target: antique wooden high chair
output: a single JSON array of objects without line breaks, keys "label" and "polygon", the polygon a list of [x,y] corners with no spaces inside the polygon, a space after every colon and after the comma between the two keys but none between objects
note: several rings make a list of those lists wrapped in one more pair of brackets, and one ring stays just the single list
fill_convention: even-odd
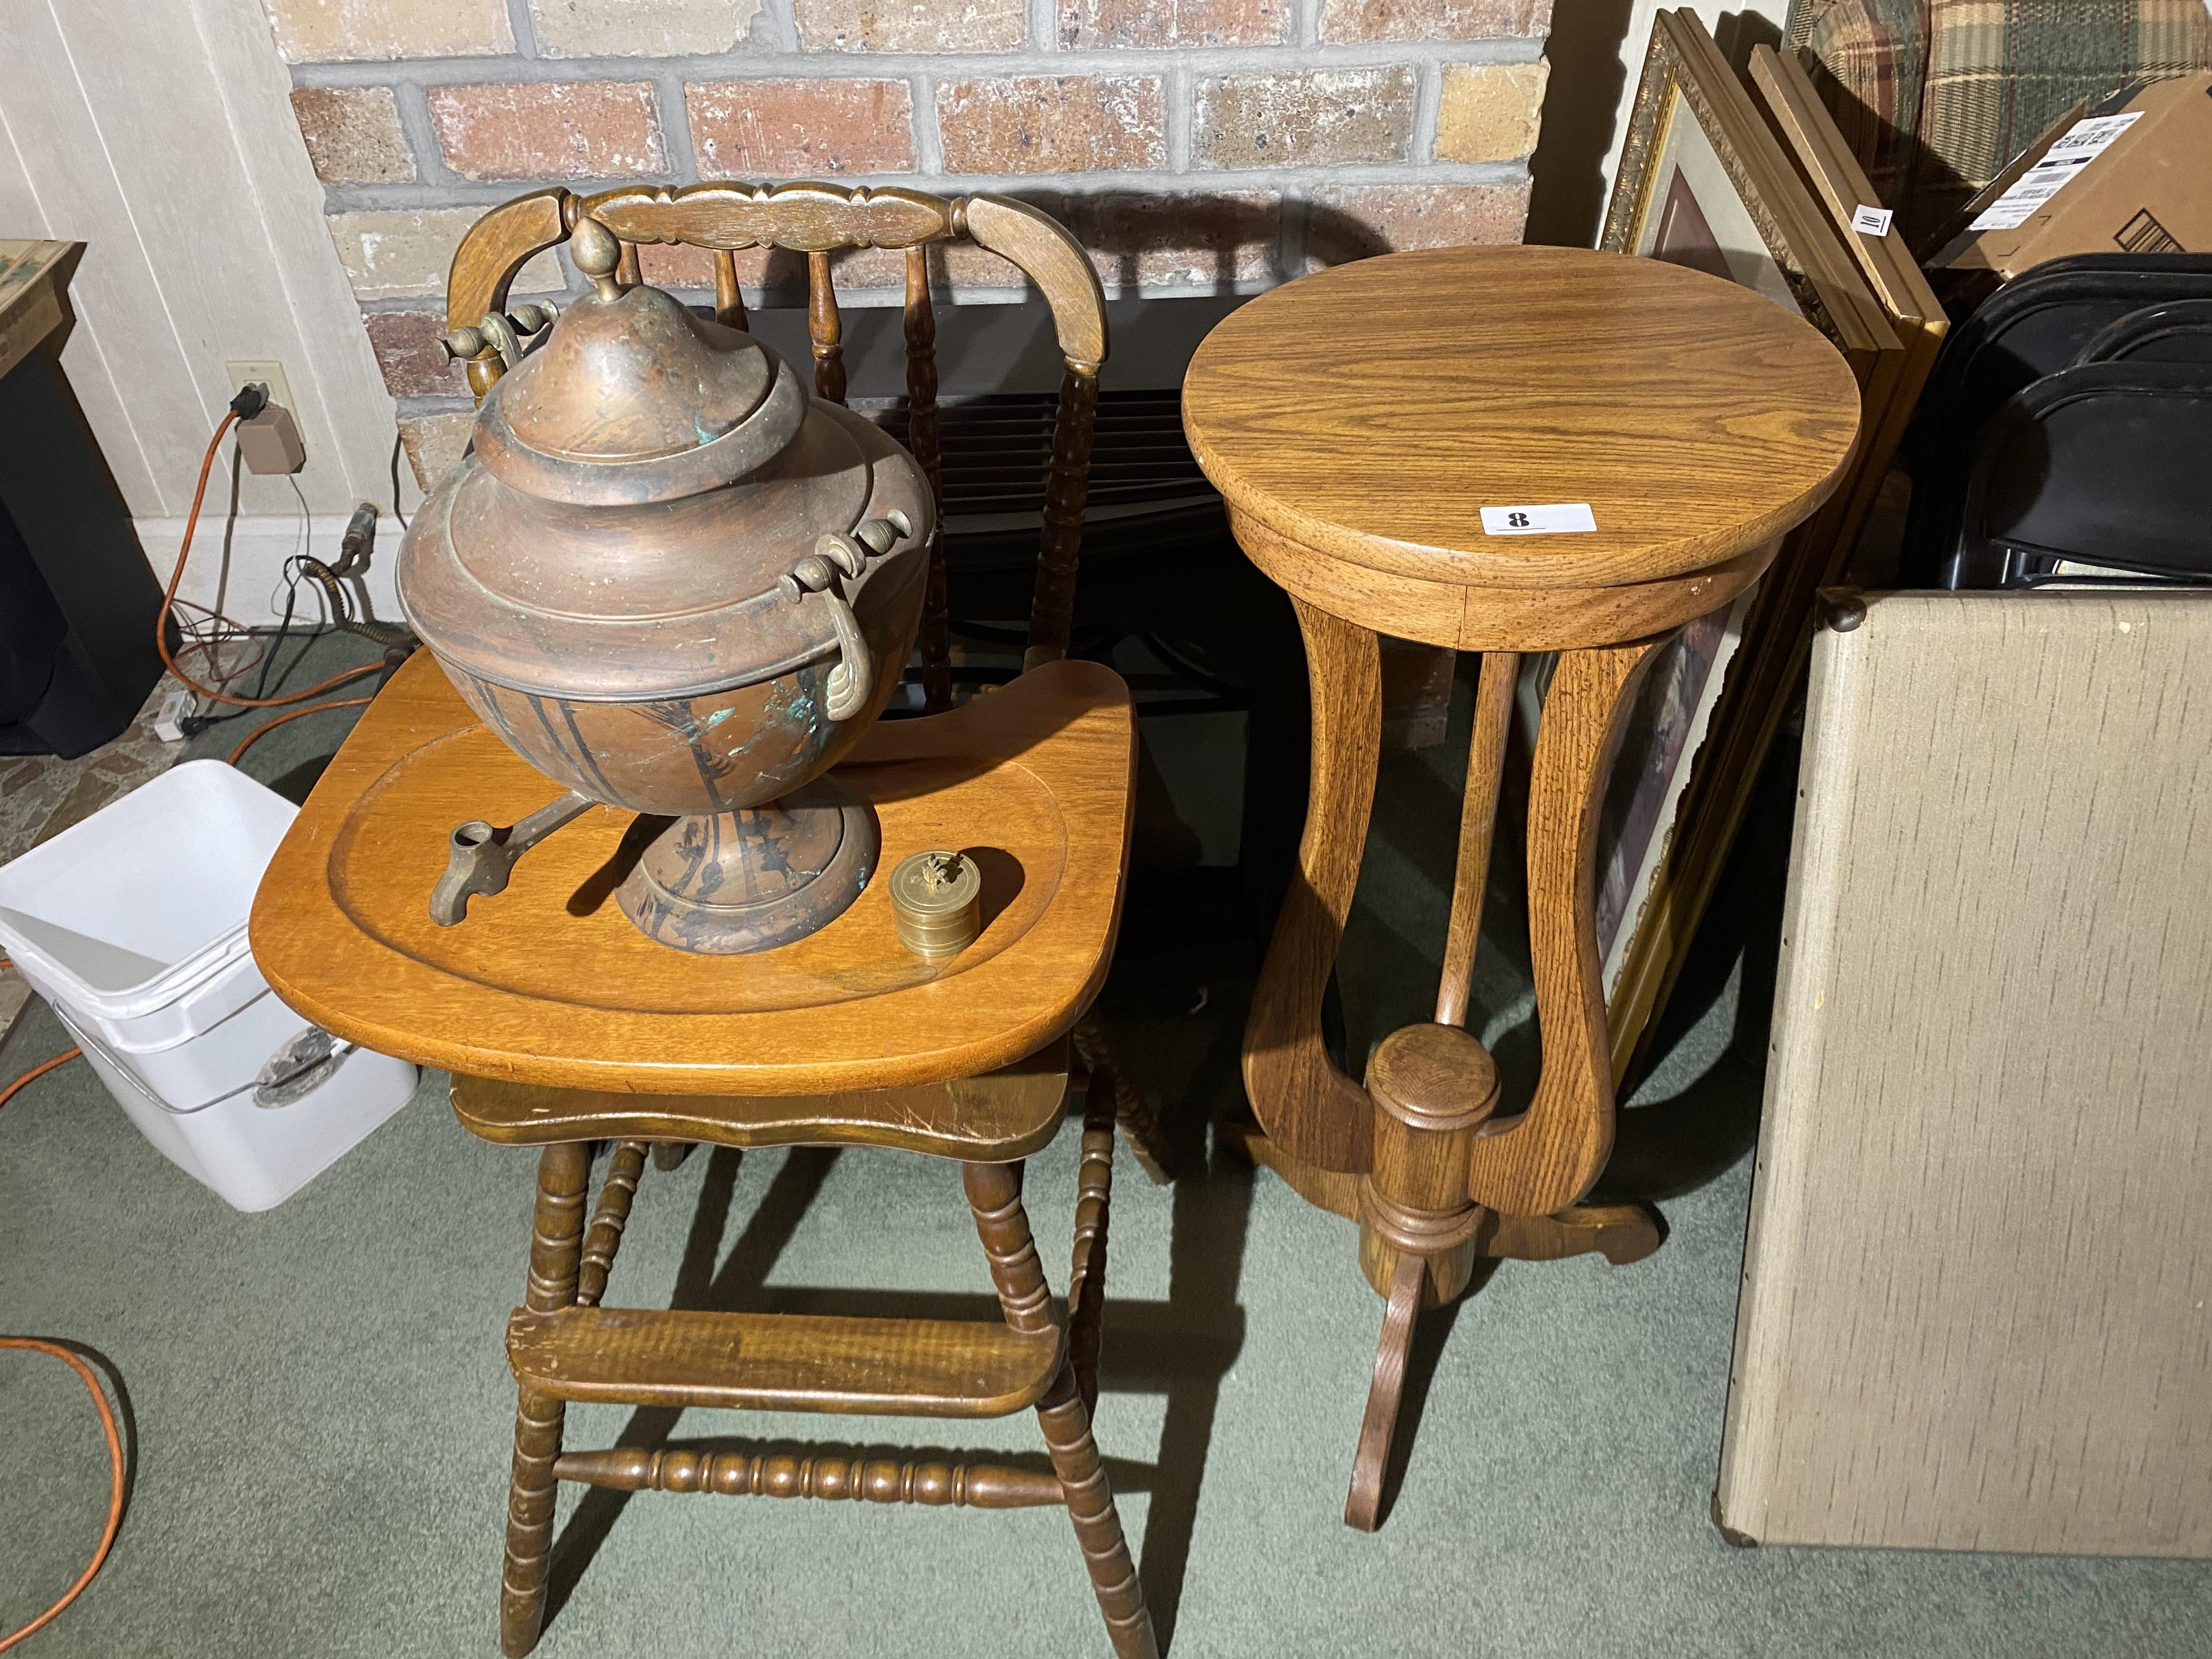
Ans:
[{"label": "antique wooden high chair", "polygon": [[[480,398],[515,347],[503,309],[514,272],[590,216],[623,241],[622,280],[636,281],[636,244],[678,241],[712,251],[720,319],[743,325],[733,251],[769,246],[807,254],[817,394],[843,397],[832,251],[869,246],[905,249],[913,449],[935,483],[938,457],[928,247],[962,235],[1018,264],[1048,299],[1066,362],[1025,671],[1014,683],[951,711],[874,726],[837,775],[878,813],[884,870],[921,848],[969,848],[985,872],[984,932],[964,953],[933,966],[900,946],[882,880],[819,933],[758,956],[700,957],[648,941],[607,901],[633,815],[601,806],[516,863],[509,886],[448,930],[425,908],[456,821],[526,813],[543,801],[546,781],[474,720],[424,652],[399,672],[339,751],[268,871],[251,923],[256,957],[281,997],[340,1036],[453,1072],[455,1112],[485,1139],[542,1147],[526,1295],[507,1336],[520,1392],[500,1616],[503,1650],[522,1656],[540,1636],[557,1485],[998,1507],[1066,1504],[1117,1656],[1155,1654],[1151,1621],[1092,1435],[1116,1100],[1135,1101],[1104,1062],[1090,1071],[1066,1316],[1055,1310],[1021,1201],[1023,1160],[1051,1141],[1068,1107],[1070,1033],[1103,984],[1119,918],[1131,809],[1135,729],[1128,690],[1109,668],[1066,659],[1097,371],[1107,352],[1103,293],[1085,251],[1047,216],[1010,200],[802,185],[538,191],[488,213],[459,248],[447,313]],[[958,1161],[1004,1323],[605,1308],[601,1297],[648,1152],[667,1168],[699,1141],[733,1146],[887,1146]],[[1036,1409],[1054,1472],[886,1457],[562,1448],[568,1401],[968,1418]],[[950,703],[942,554],[935,548],[922,634],[930,707]],[[612,1146],[588,1227],[584,1214],[594,1149]]]}]

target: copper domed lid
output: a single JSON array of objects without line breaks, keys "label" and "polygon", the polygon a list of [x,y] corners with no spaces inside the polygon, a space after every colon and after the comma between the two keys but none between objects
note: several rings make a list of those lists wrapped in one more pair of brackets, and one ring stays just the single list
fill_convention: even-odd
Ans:
[{"label": "copper domed lid", "polygon": [[[646,285],[623,289],[611,276],[619,250],[605,227],[586,217],[574,231],[574,260],[599,290],[562,313],[542,343],[494,384],[477,416],[472,453],[435,487],[403,538],[397,561],[400,602],[411,627],[450,669],[526,694],[600,702],[683,697],[775,677],[842,649],[839,614],[868,616],[921,580],[934,512],[927,477],[892,437],[844,408],[811,400],[790,367],[744,332],[696,319],[670,296]],[[835,569],[819,554],[825,536],[844,556]]]},{"label": "copper domed lid", "polygon": [[698,319],[668,295],[646,285],[623,289],[613,278],[619,246],[603,225],[587,217],[578,222],[571,241],[572,257],[597,289],[563,314],[544,345],[495,384],[481,410],[475,436],[475,453],[495,478],[526,495],[580,506],[623,506],[677,500],[727,484],[760,468],[790,445],[806,417],[807,396],[798,379],[774,352],[745,333]]}]

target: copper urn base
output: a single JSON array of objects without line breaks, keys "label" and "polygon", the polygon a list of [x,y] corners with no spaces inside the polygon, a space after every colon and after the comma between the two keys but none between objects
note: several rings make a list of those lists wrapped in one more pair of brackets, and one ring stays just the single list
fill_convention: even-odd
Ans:
[{"label": "copper urn base", "polygon": [[760,807],[676,818],[647,846],[614,896],[622,911],[641,933],[664,945],[697,953],[733,955],[767,951],[817,932],[848,908],[863,890],[879,858],[881,831],[872,808],[826,775],[784,798]]}]

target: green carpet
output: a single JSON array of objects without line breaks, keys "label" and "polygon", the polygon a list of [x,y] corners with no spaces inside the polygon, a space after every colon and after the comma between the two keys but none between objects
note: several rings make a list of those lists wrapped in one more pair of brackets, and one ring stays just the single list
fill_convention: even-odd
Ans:
[{"label": "green carpet", "polygon": [[[1273,1177],[1219,1165],[1160,1190],[1122,1157],[1114,1206],[1105,1373],[1097,1425],[1158,1619],[1178,1659],[1258,1655],[2201,1655],[2212,1622],[2212,1565],[1726,1547],[1710,1524],[1757,1110],[1775,859],[1770,813],[1624,1131],[1609,1187],[1660,1195],[1670,1237],[1646,1262],[1505,1264],[1459,1308],[1425,1322],[1401,1438],[1411,1449],[1385,1528],[1370,1538],[1340,1518],[1381,1309],[1355,1268],[1349,1224],[1308,1207]],[[76,1607],[19,1650],[28,1659],[82,1656],[492,1655],[512,1400],[500,1334],[520,1288],[534,1161],[462,1132],[429,1075],[410,1107],[282,1208],[235,1213],[153,1152],[81,1066],[33,1085],[0,1115],[0,1330],[71,1338],[120,1374],[138,1447],[130,1512],[110,1565]],[[647,1493],[630,1502],[565,1487],[545,1656],[1105,1654],[1076,1543],[1058,1510],[988,1513]],[[607,1299],[629,1305],[988,1314],[988,1283],[951,1166],[888,1152],[720,1152],[646,1177]],[[104,1513],[105,1456],[82,1386],[49,1358],[0,1353],[0,1630],[40,1610],[78,1571]],[[1442,749],[1391,757],[1343,973],[1352,1048],[1422,1012],[1434,983],[1459,737]],[[1235,1053],[1252,963],[1236,945],[1171,946],[1138,913],[1106,1006],[1186,1143],[1239,1100]],[[1036,1452],[1028,1417],[972,1425],[812,1419],[576,1408],[569,1443],[797,1439]],[[1534,1059],[1510,846],[1492,896],[1475,1020],[1521,1089]],[[1053,1277],[1064,1285],[1075,1150],[1071,1131],[1031,1164],[1030,1207]],[[334,717],[297,723],[255,753],[257,776],[289,775],[335,743]],[[0,1053],[2,1079],[61,1048],[59,1026],[40,1008]]]}]

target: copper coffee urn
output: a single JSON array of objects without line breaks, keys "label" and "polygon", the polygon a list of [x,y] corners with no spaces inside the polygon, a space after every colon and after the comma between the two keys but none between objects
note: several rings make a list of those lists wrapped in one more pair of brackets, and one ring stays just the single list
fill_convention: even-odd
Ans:
[{"label": "copper coffee urn", "polygon": [[825,775],[883,710],[912,648],[922,607],[933,506],[924,473],[897,442],[842,407],[812,401],[793,368],[747,333],[699,319],[660,290],[617,283],[617,242],[588,217],[575,226],[570,252],[593,286],[489,390],[477,417],[471,454],[436,487],[402,540],[397,576],[404,615],[471,708],[518,754],[570,794],[507,830],[476,821],[454,830],[451,866],[432,903],[438,921],[458,923],[471,896],[498,892],[522,849],[596,803],[674,819],[653,836],[616,893],[622,909],[649,938],[688,951],[735,953],[765,950],[813,933],[850,906],[878,863],[879,835],[872,810]]}]

